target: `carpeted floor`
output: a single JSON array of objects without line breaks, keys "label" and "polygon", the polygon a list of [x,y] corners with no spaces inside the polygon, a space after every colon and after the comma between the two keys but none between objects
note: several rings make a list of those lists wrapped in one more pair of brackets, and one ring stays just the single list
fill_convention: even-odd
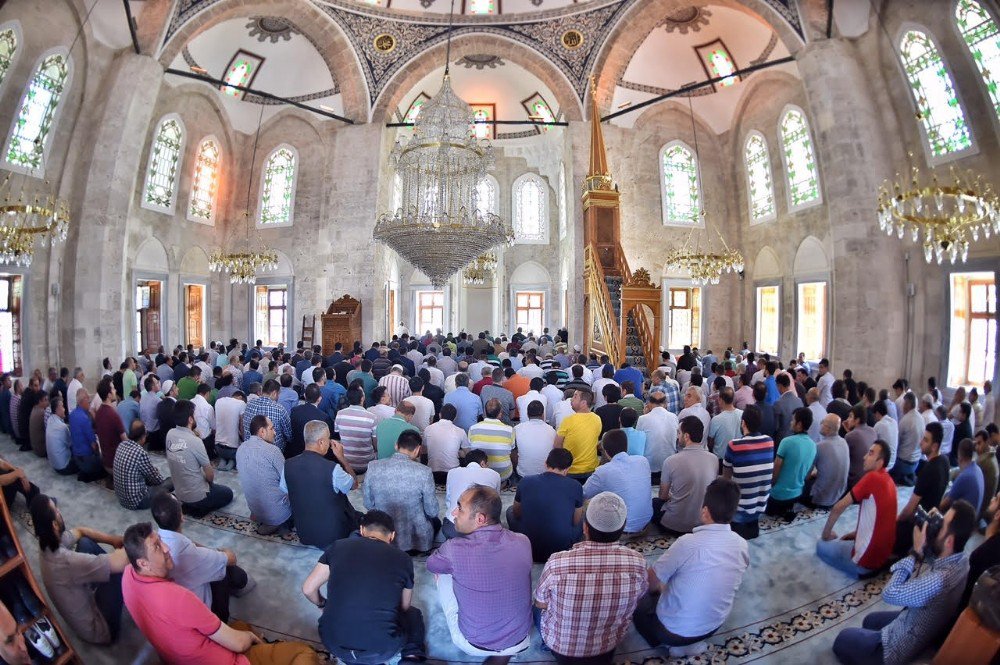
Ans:
[{"label": "carpeted floor", "polygon": [[[632,628],[617,650],[616,662],[624,664],[753,662],[822,664],[837,662],[829,648],[841,627],[859,625],[865,612],[885,607],[880,597],[887,575],[864,581],[853,580],[819,561],[813,553],[827,514],[804,510],[791,524],[764,519],[761,536],[750,542],[751,563],[728,621],[710,641],[710,649],[703,656],[685,661],[670,660],[665,653],[650,649]],[[319,550],[299,544],[296,537],[262,537],[255,533],[236,473],[219,472],[216,480],[234,489],[236,499],[224,510],[199,520],[186,518],[184,532],[196,542],[213,547],[230,547],[237,553],[239,564],[258,580],[258,588],[246,597],[232,600],[232,615],[260,628],[267,638],[303,640],[322,650],[316,627],[319,611],[304,598],[299,587],[320,555]],[[45,460],[16,450],[8,437],[0,435],[0,453],[14,464],[22,467],[43,492],[60,498],[60,508],[69,527],[83,525],[119,534],[130,524],[151,519],[148,512],[131,512],[120,507],[112,493],[97,484],[86,484],[53,473]],[[426,571],[423,558],[417,558],[414,603],[422,609],[427,623],[427,652],[434,662],[463,663],[478,662],[455,648],[451,643],[435,593],[432,576]],[[126,611],[121,640],[111,648],[94,647],[73,639],[86,664],[158,662]],[[12,509],[23,547],[37,575],[38,549],[23,502],[19,497]],[[627,543],[652,562],[669,547],[673,539],[653,535]],[[553,661],[534,632],[531,649],[514,659],[520,663]],[[853,529],[857,510],[852,507],[841,519],[839,532]],[[153,455],[154,462],[167,476],[165,458]],[[363,509],[359,490],[351,498],[356,507]],[[503,495],[505,507],[513,501],[512,491]],[[900,506],[911,490],[900,489]],[[533,573],[536,582],[543,566],[536,564]],[[444,510],[443,491],[438,498]]]}]

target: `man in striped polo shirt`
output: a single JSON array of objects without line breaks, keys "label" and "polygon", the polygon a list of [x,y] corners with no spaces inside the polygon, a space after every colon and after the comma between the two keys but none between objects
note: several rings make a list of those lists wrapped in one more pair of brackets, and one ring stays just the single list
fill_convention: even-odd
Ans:
[{"label": "man in striped polo shirt", "polygon": [[376,427],[376,417],[363,407],[365,396],[363,388],[359,387],[353,387],[347,392],[348,408],[337,411],[333,429],[340,435],[340,441],[343,446],[345,459],[357,475],[367,472],[368,463],[375,458],[374,438]]},{"label": "man in striped polo shirt", "polygon": [[503,407],[497,398],[488,400],[485,406],[485,419],[471,427],[468,434],[471,450],[480,449],[487,453],[489,467],[499,473],[504,485],[508,484],[511,478],[516,460],[515,439],[513,429],[510,425],[504,424],[499,418]]},{"label": "man in striped polo shirt", "polygon": [[740,489],[739,507],[731,522],[732,530],[747,540],[755,538],[759,535],[758,519],[764,512],[771,489],[774,457],[774,443],[771,437],[760,433],[762,417],[760,408],[750,403],[743,411],[740,426],[743,437],[730,441],[723,460],[723,476],[736,482]]}]

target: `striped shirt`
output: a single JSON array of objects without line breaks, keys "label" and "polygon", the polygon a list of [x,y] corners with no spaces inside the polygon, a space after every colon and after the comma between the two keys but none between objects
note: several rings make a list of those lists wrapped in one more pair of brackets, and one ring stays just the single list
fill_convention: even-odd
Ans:
[{"label": "striped shirt", "polygon": [[511,476],[513,470],[511,458],[511,453],[515,446],[515,440],[513,428],[496,419],[488,418],[470,427],[469,432],[470,449],[480,449],[487,453],[489,467],[499,473],[503,481]]},{"label": "striped shirt", "polygon": [[774,441],[766,435],[753,434],[748,436],[730,441],[723,460],[724,466],[732,470],[733,478],[740,488],[739,510],[734,518],[735,522],[747,522],[756,520],[765,509],[771,488],[774,459]]},{"label": "striped shirt", "polygon": [[337,412],[334,424],[334,431],[340,435],[340,441],[343,445],[345,458],[356,473],[365,473],[369,462],[375,459],[375,450],[373,440],[377,423],[375,416],[359,405],[352,405]]},{"label": "striped shirt", "polygon": [[412,394],[409,385],[408,379],[400,374],[392,373],[382,377],[377,385],[386,387],[388,393],[390,397],[390,402],[391,406],[396,407],[399,403]]}]

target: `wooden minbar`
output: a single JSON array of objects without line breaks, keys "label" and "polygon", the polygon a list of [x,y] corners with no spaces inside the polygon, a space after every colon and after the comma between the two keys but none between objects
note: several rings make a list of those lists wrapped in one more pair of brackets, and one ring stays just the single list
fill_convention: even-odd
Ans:
[{"label": "wooden minbar", "polygon": [[346,294],[345,295],[331,303],[326,312],[321,318],[322,330],[322,345],[324,355],[331,355],[337,342],[341,343],[346,351],[353,347],[354,342],[362,340],[362,302]]}]

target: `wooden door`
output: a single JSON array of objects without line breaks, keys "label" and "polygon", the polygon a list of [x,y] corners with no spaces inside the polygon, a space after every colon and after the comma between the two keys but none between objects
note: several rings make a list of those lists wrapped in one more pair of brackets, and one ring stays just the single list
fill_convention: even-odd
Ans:
[{"label": "wooden door", "polygon": [[188,284],[185,289],[186,293],[186,338],[188,343],[196,347],[204,346],[203,334],[204,324],[204,286],[200,285]]},{"label": "wooden door", "polygon": [[396,291],[391,288],[388,292],[387,308],[388,306],[388,328],[386,334],[387,338],[390,338],[396,329],[397,325],[396,316]]},{"label": "wooden door", "polygon": [[162,282],[156,281],[151,281],[139,284],[148,286],[150,290],[149,307],[143,310],[141,320],[143,349],[155,353],[162,344],[161,333],[161,302]]}]

